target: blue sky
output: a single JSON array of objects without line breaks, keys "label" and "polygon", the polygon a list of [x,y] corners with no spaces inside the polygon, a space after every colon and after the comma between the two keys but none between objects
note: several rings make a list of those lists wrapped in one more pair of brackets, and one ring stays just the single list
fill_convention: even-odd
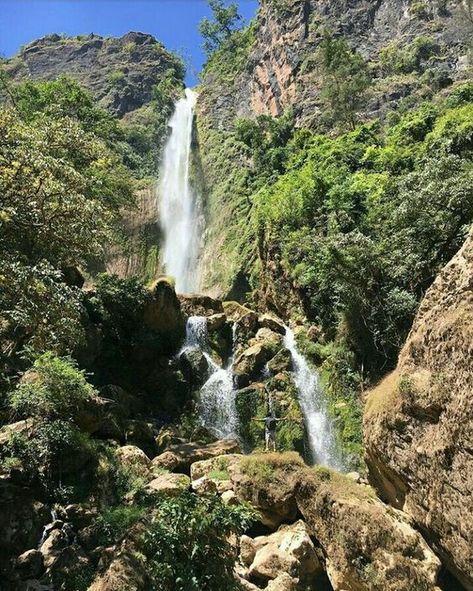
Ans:
[{"label": "blue sky", "polygon": [[[106,36],[120,36],[129,31],[139,31],[151,33],[167,47],[180,53],[189,62],[187,81],[189,85],[195,84],[204,60],[204,55],[201,48],[201,40],[197,28],[199,22],[205,16],[209,16],[210,12],[206,0],[0,0],[0,56],[9,58],[16,53],[21,46],[37,38],[53,32],[71,35],[94,33]],[[249,20],[257,11],[258,0],[237,0],[240,12],[244,18]]]}]

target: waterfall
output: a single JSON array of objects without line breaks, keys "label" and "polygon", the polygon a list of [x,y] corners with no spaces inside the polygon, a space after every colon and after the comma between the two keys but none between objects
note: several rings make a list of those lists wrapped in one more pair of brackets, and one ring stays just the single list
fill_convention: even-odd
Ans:
[{"label": "waterfall", "polygon": [[210,372],[209,378],[201,388],[198,399],[198,410],[202,425],[219,438],[238,438],[238,421],[236,409],[236,392],[233,385],[233,376],[232,372],[233,356],[229,360],[226,367],[222,368],[217,365],[209,353],[208,343],[207,320],[205,317],[193,316],[187,320],[186,339],[181,353],[188,348],[199,348],[207,359]]},{"label": "waterfall", "polygon": [[174,113],[169,122],[171,133],[165,145],[159,190],[160,206],[160,222],[164,237],[161,255],[161,261],[167,274],[175,278],[177,292],[192,292],[197,290],[199,285],[198,260],[201,234],[199,209],[197,201],[189,183],[189,175],[194,109],[197,96],[191,89],[186,89],[184,98],[177,101]]},{"label": "waterfall", "polygon": [[298,394],[300,406],[304,416],[311,454],[314,461],[343,472],[343,463],[341,459],[331,421],[327,411],[327,405],[323,390],[321,386],[318,374],[310,368],[307,361],[297,349],[294,332],[287,326],[284,341],[286,348],[290,351],[293,362],[294,379]]}]

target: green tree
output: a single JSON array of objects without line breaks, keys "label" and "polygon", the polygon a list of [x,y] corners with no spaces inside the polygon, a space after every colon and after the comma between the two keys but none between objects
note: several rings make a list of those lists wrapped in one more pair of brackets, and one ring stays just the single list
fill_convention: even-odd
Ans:
[{"label": "green tree", "polygon": [[233,32],[238,29],[242,19],[238,12],[237,4],[233,2],[226,6],[223,0],[207,0],[212,11],[213,19],[204,18],[199,25],[199,31],[204,39],[203,48],[209,56],[231,38]]},{"label": "green tree", "polygon": [[322,80],[321,99],[328,111],[329,118],[333,121],[354,130],[358,120],[358,114],[366,101],[366,92],[370,85],[371,80],[367,64],[357,52],[352,50],[344,39],[336,39],[326,32],[319,49],[320,67],[320,72]]}]

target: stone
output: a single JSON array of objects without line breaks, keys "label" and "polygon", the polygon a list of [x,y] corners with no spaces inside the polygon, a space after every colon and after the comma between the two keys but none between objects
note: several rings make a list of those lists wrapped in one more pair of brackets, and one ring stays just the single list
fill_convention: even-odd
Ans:
[{"label": "stone", "polygon": [[183,373],[193,390],[201,388],[208,378],[210,369],[208,360],[201,349],[192,347],[193,348],[187,348],[180,354],[179,359]]},{"label": "stone", "polygon": [[156,449],[155,434],[153,425],[143,420],[131,420],[126,423],[125,436],[126,442],[142,449],[148,456],[153,457],[155,454]]},{"label": "stone", "polygon": [[151,461],[147,455],[140,448],[133,445],[127,445],[118,448],[115,450],[115,454],[121,465],[135,475],[146,479],[151,475]]},{"label": "stone", "polygon": [[239,556],[240,560],[245,567],[250,567],[254,560],[256,553],[256,545],[254,540],[250,537],[246,535],[242,535],[240,538],[240,552]]},{"label": "stone", "polygon": [[54,529],[49,535],[40,547],[40,551],[43,557],[44,565],[47,569],[51,567],[58,558],[62,550],[68,546],[69,541],[65,533],[59,529]]},{"label": "stone", "polygon": [[[249,570],[249,579],[262,582],[275,579],[283,572],[293,575],[303,583],[309,582],[316,572],[323,570],[317,557],[313,543],[309,536],[304,522],[300,520],[292,525],[280,527],[277,532],[269,536],[257,538],[254,543],[255,552]],[[250,555],[243,557],[248,561]]]},{"label": "stone", "polygon": [[[238,442],[226,439],[207,444],[189,443],[171,446],[167,451],[153,459],[151,466],[165,469],[176,472],[190,473],[191,465],[196,462],[226,454],[236,453],[240,451]],[[193,476],[193,480],[199,478]]]},{"label": "stone", "polygon": [[89,525],[96,519],[97,515],[95,510],[92,510],[78,504],[71,504],[65,507],[65,511],[66,517],[68,522],[72,523],[75,529],[78,530],[83,528]]},{"label": "stone", "polygon": [[232,490],[226,490],[221,494],[221,498],[223,502],[227,505],[233,506],[239,504],[238,498],[236,496],[235,492]]},{"label": "stone", "polygon": [[400,354],[397,368],[367,395],[364,417],[364,432],[369,479],[383,499],[410,515],[450,572],[468,589],[473,589],[473,456],[471,452],[473,437],[473,407],[471,396],[473,389],[473,228],[462,248],[444,268],[427,292],[419,308],[406,343]]},{"label": "stone", "polygon": [[207,329],[209,333],[215,332],[222,328],[225,324],[227,319],[226,314],[222,312],[223,313],[213,314],[207,318]]},{"label": "stone", "polygon": [[327,574],[334,591],[350,590],[367,591],[390,589],[398,591],[411,591],[415,588],[427,591],[437,591],[437,578],[441,564],[420,534],[414,528],[409,516],[385,504],[377,498],[371,487],[357,484],[353,480],[324,468],[307,470],[301,475],[296,492],[297,506],[306,524],[308,533],[318,541],[326,558]]},{"label": "stone", "polygon": [[285,325],[284,325],[283,321],[276,317],[270,314],[263,314],[258,318],[258,322],[261,327],[266,328],[274,332],[284,335],[286,331]]},{"label": "stone", "polygon": [[209,317],[218,314],[224,313],[224,309],[221,301],[206,295],[198,294],[180,294],[178,295],[182,310],[185,316],[202,316]]},{"label": "stone", "polygon": [[208,493],[217,494],[217,486],[215,482],[207,477],[203,476],[204,477],[192,481],[192,488],[196,493],[201,494],[210,494]]},{"label": "stone", "polygon": [[267,354],[263,343],[256,343],[239,354],[233,365],[233,372],[238,385],[241,388],[248,386],[252,378],[257,376],[264,366],[267,360]]},{"label": "stone", "polygon": [[162,474],[149,482],[139,494],[148,499],[152,498],[171,497],[176,497],[190,488],[191,481],[188,476],[181,474],[171,474]]},{"label": "stone", "polygon": [[25,433],[33,428],[33,422],[30,418],[13,423],[5,425],[0,428],[0,447],[8,442],[13,435]]},{"label": "stone", "polygon": [[37,577],[43,572],[43,555],[38,549],[31,549],[21,554],[16,560],[16,565],[15,567],[21,579],[28,579]]},{"label": "stone", "polygon": [[276,375],[283,372],[287,372],[292,370],[292,357],[290,352],[287,348],[282,348],[267,364],[268,369],[272,374]]},{"label": "stone", "polygon": [[251,312],[253,318],[257,314],[247,307],[235,301],[224,301],[223,304],[223,308],[228,320],[233,323],[238,322],[245,316]]},{"label": "stone", "polygon": [[266,587],[266,591],[296,591],[300,588],[299,585],[299,579],[291,577],[288,573],[280,573],[275,579],[270,581]]}]

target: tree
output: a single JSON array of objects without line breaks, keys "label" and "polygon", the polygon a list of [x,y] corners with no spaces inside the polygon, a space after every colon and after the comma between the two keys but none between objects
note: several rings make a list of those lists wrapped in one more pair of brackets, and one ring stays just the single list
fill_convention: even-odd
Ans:
[{"label": "tree", "polygon": [[328,115],[334,122],[339,123],[351,129],[355,129],[358,119],[357,115],[363,106],[366,96],[366,92],[371,82],[367,64],[359,54],[351,49],[344,39],[337,39],[326,33],[319,49],[320,65],[320,70],[322,81],[321,100],[328,109]]},{"label": "tree", "polygon": [[199,25],[199,30],[204,40],[203,47],[208,56],[222,46],[231,36],[233,32],[239,28],[238,26],[242,19],[238,12],[237,4],[233,1],[230,5],[225,6],[224,0],[208,0],[213,15],[213,19],[204,18]]}]

